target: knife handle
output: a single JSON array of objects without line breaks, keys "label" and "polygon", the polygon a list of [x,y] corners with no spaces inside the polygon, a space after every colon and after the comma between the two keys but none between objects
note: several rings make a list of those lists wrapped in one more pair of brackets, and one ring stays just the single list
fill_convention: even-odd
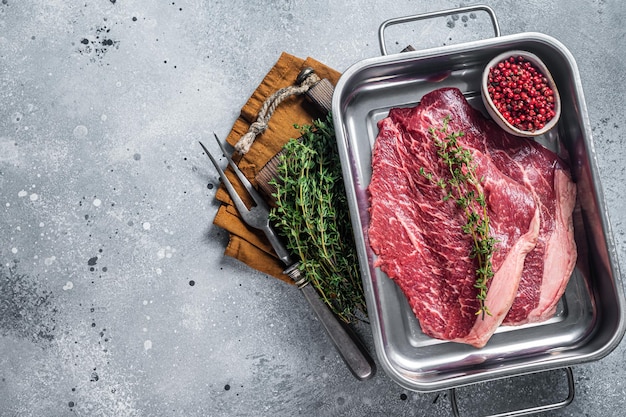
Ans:
[{"label": "knife handle", "polygon": [[338,352],[354,376],[360,380],[365,380],[371,378],[375,372],[375,364],[362,342],[354,332],[345,324],[339,320],[326,303],[323,302],[315,288],[311,285],[308,285],[308,281],[302,277],[298,268],[299,263],[296,263],[284,272],[291,277],[298,286],[327,332]]}]

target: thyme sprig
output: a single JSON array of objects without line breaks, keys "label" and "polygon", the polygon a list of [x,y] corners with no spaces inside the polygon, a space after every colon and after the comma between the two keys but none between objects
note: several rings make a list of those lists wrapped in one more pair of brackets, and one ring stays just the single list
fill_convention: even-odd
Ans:
[{"label": "thyme sprig", "polygon": [[284,146],[277,172],[277,178],[271,182],[277,189],[275,194],[276,204],[269,215],[280,235],[285,238],[288,248],[299,257],[301,271],[317,289],[322,298],[342,321],[349,322],[354,320],[358,311],[366,315],[365,300],[358,267],[358,262],[335,137],[332,119],[329,115],[325,121],[315,120],[312,125],[296,126],[301,132],[301,139],[292,139]]},{"label": "thyme sprig", "polygon": [[[429,131],[437,149],[437,155],[450,174],[447,180],[441,178],[435,183],[444,190],[444,201],[453,200],[464,213],[467,221],[462,227],[463,233],[470,235],[473,243],[470,252],[470,258],[477,260],[476,277],[474,286],[478,291],[476,297],[479,302],[479,308],[476,313],[484,319],[485,315],[492,315],[485,303],[488,289],[487,283],[493,276],[492,258],[497,240],[490,235],[490,227],[486,199],[481,185],[484,179],[476,177],[476,163],[475,165],[471,152],[460,144],[458,139],[464,135],[463,131],[453,132],[448,132],[450,116],[446,116],[443,121],[442,127],[438,128],[431,127]],[[420,168],[420,174],[434,183],[434,175]]]}]

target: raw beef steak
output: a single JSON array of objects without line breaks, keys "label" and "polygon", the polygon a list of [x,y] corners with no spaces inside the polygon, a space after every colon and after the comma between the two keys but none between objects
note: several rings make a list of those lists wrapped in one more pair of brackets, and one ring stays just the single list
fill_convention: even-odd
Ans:
[{"label": "raw beef steak", "polygon": [[[369,189],[371,201],[368,237],[371,247],[378,256],[376,263],[388,276],[395,280],[406,296],[425,334],[441,339],[483,346],[507,316],[510,323],[520,322],[518,316],[513,321],[511,306],[518,303],[522,321],[528,321],[531,314],[544,315],[552,311],[571,272],[572,256],[552,256],[546,249],[567,243],[570,247],[572,183],[554,154],[531,142],[508,136],[469,105],[458,89],[440,89],[426,95],[417,107],[391,110],[388,117],[379,122],[379,134],[374,147],[372,163],[373,172]],[[449,132],[465,132],[458,142],[471,153],[486,201],[492,236],[497,242],[492,261],[495,274],[489,283],[486,304],[492,315],[483,317],[475,315],[479,307],[474,286],[477,261],[469,256],[472,245],[471,238],[461,230],[467,219],[452,200],[443,200],[444,192],[435,182],[439,179],[447,180],[450,175],[441,163],[433,140],[431,128],[439,129],[447,117]],[[550,285],[544,284],[547,267],[524,266],[528,253],[532,264],[555,265],[562,270],[570,269],[565,279]],[[433,178],[426,178],[419,170],[432,173]],[[538,242],[542,248],[537,253],[533,250]]]}]

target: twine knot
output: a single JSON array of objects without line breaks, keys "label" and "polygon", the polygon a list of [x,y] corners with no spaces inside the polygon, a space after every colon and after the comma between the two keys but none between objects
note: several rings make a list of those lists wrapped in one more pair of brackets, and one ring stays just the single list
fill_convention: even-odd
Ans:
[{"label": "twine knot", "polygon": [[302,94],[306,92],[313,86],[321,80],[314,72],[313,69],[307,67],[301,71],[296,81],[296,85],[289,86],[278,90],[266,99],[257,116],[257,120],[251,124],[246,134],[243,135],[235,145],[235,148],[239,153],[244,154],[248,152],[252,144],[258,135],[262,133],[267,129],[270,118],[280,103],[289,97]]}]

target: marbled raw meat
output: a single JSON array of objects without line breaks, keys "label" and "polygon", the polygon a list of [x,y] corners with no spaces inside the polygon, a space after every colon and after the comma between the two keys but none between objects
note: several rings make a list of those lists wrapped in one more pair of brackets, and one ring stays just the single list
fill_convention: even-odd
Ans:
[{"label": "marbled raw meat", "polygon": [[[368,239],[377,257],[376,264],[401,287],[426,334],[436,338],[483,346],[506,317],[510,324],[524,322],[551,313],[562,293],[576,258],[571,231],[571,210],[575,189],[564,166],[554,154],[531,141],[509,136],[470,106],[458,89],[446,88],[427,93],[416,108],[392,108],[388,117],[378,122],[379,132],[373,151],[372,178],[369,188],[371,201]],[[475,314],[479,307],[474,286],[476,261],[469,257],[472,241],[460,230],[466,219],[451,200],[443,201],[443,192],[435,181],[449,175],[439,162],[429,128],[439,126],[449,116],[449,131],[463,131],[458,143],[471,152],[477,167],[477,176],[483,178],[482,190],[487,199],[492,236],[498,240],[493,258],[494,276],[490,281],[486,304],[492,314],[483,318]],[[434,174],[434,182],[420,175],[420,167]],[[563,247],[567,248],[563,256],[552,255]],[[513,316],[517,310],[522,319]],[[548,267],[536,268],[535,263]],[[548,271],[560,277],[554,279]]]}]

